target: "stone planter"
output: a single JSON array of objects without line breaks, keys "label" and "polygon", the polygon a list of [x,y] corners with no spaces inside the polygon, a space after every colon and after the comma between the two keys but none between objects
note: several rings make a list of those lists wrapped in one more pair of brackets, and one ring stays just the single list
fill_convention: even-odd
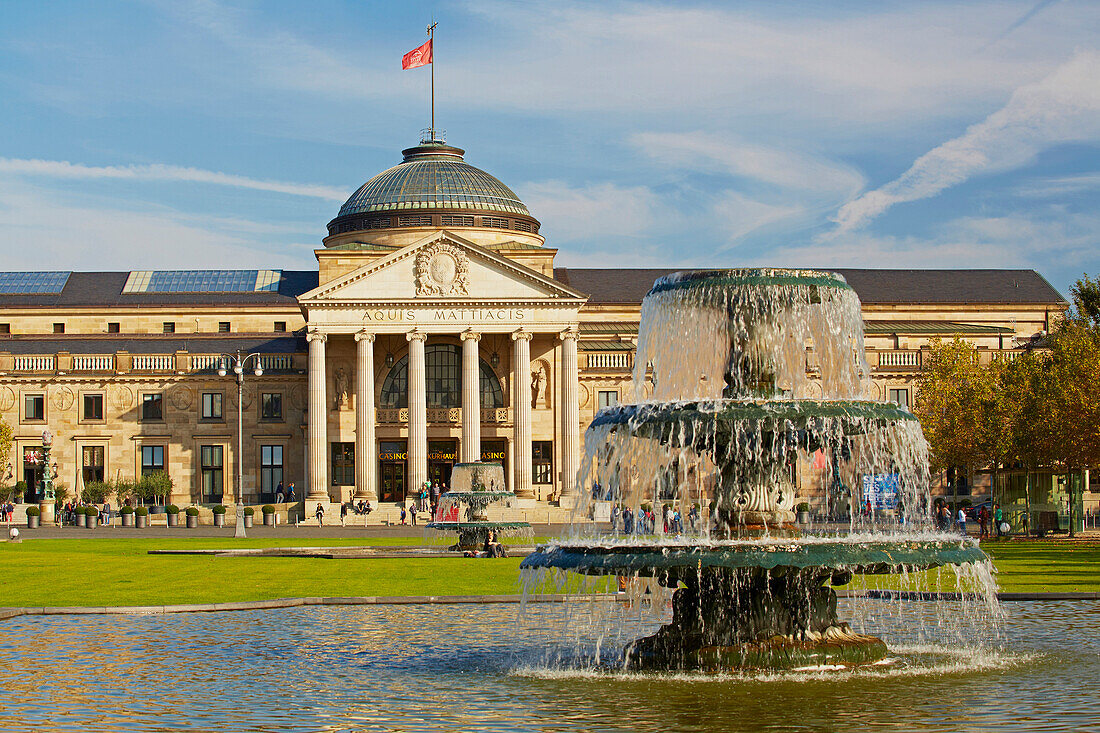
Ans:
[{"label": "stone planter", "polygon": [[75,518],[76,520],[76,527],[83,528],[87,527],[87,516],[82,513],[78,513]]},{"label": "stone planter", "polygon": [[245,515],[244,520],[244,528],[251,528],[253,525],[253,517]]},{"label": "stone planter", "polygon": [[198,527],[198,523],[199,517],[195,516],[188,515],[186,518],[186,527],[189,529],[193,529]]},{"label": "stone planter", "polygon": [[179,513],[175,514],[166,514],[168,527],[179,527]]},{"label": "stone planter", "polygon": [[131,513],[121,514],[121,522],[123,527],[133,527],[134,525],[135,515]]},{"label": "stone planter", "polygon": [[274,512],[269,514],[263,514],[263,522],[264,526],[275,526],[275,516]]},{"label": "stone planter", "polygon": [[225,514],[213,514],[214,527],[225,527]]},{"label": "stone planter", "polygon": [[40,527],[40,516],[27,516],[27,529],[34,529]]},{"label": "stone planter", "polygon": [[148,527],[148,516],[144,515],[139,516],[134,514],[135,526],[137,528],[144,528]]},{"label": "stone planter", "polygon": [[799,524],[808,525],[811,521],[811,517],[810,512],[806,511],[801,511],[797,513],[797,521]]},{"label": "stone planter", "polygon": [[97,527],[99,518],[98,515],[93,516],[85,516],[85,524],[86,528],[90,529],[94,529]]}]

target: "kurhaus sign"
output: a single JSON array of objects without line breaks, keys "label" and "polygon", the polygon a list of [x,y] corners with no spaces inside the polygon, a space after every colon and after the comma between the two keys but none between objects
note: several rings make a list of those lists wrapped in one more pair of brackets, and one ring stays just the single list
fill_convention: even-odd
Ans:
[{"label": "kurhaus sign", "polygon": [[472,321],[493,322],[502,322],[530,320],[530,311],[526,309],[512,308],[438,308],[394,309],[368,309],[363,311],[363,321],[368,322],[468,322]]}]

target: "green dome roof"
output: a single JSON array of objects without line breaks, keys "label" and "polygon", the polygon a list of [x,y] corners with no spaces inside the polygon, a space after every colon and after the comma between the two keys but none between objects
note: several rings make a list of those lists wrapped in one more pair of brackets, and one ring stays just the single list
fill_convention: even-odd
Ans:
[{"label": "green dome roof", "polygon": [[531,216],[526,206],[513,191],[495,177],[465,162],[462,157],[465,151],[437,141],[427,141],[416,147],[404,150],[402,163],[379,174],[360,187],[341,208],[338,217],[374,212],[437,209],[496,211]]}]

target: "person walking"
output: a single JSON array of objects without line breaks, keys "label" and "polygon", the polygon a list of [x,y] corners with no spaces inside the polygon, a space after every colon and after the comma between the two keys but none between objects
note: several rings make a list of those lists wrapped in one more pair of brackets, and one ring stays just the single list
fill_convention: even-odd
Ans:
[{"label": "person walking", "polygon": [[400,519],[402,525],[406,525],[407,521],[407,513],[404,503],[400,507]]},{"label": "person walking", "polygon": [[989,511],[987,507],[983,506],[979,510],[978,514],[979,528],[979,535],[980,539],[986,539],[989,535],[988,529],[989,515]]},{"label": "person walking", "polygon": [[348,506],[346,502],[341,504],[340,516],[341,526],[344,527],[347,514],[348,514]]},{"label": "person walking", "polygon": [[956,524],[959,530],[964,537],[967,536],[967,530],[966,523],[967,519],[964,507],[960,507],[957,514]]},{"label": "person walking", "polygon": [[318,503],[315,511],[315,515],[318,522],[318,526],[323,526],[324,508],[321,503]]},{"label": "person walking", "polygon": [[412,503],[409,508],[409,513],[411,520],[411,525],[417,525],[417,507],[416,503]]},{"label": "person walking", "polygon": [[103,515],[106,528],[111,526],[112,514],[112,510],[111,506],[109,502],[105,501],[103,508]]},{"label": "person walking", "polygon": [[282,482],[280,481],[277,486],[275,494],[275,503],[283,503],[285,496],[284,488]]},{"label": "person walking", "polygon": [[996,536],[999,537],[1003,537],[1004,533],[1002,528],[1003,520],[1003,512],[999,504],[994,504],[994,514],[993,512]]}]

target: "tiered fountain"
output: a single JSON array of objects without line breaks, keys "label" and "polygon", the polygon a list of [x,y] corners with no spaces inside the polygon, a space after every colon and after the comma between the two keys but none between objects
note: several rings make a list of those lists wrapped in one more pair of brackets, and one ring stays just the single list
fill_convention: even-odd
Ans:
[{"label": "tiered fountain", "polygon": [[[586,432],[586,451],[579,479],[583,497],[576,516],[588,516],[588,501],[609,499],[636,513],[642,505],[708,506],[710,520],[673,536],[656,527],[654,536],[596,536],[579,521],[570,540],[540,548],[520,565],[534,573],[552,567],[586,574],[650,578],[673,591],[671,624],[626,646],[623,662],[627,668],[727,670],[747,667],[786,668],[825,664],[865,664],[884,658],[887,646],[875,636],[855,633],[837,614],[836,586],[848,583],[854,574],[890,573],[987,560],[974,541],[929,531],[927,447],[916,418],[896,405],[862,399],[869,389],[859,299],[841,276],[818,271],[761,269],[682,272],[658,280],[643,302],[634,380],[637,402],[600,410]],[[888,530],[854,518],[846,536],[803,536],[794,523],[796,475],[814,451],[823,451],[854,487],[862,476],[889,476],[898,487],[898,505]],[[858,508],[860,496],[845,499]]]},{"label": "tiered fountain", "polygon": [[451,472],[452,490],[442,494],[432,522],[427,525],[429,529],[458,533],[458,542],[448,549],[459,551],[475,551],[483,548],[491,531],[497,537],[530,535],[531,527],[528,522],[510,522],[490,521],[487,514],[488,505],[515,497],[513,492],[506,490],[503,468],[499,463],[480,462],[456,463]]}]

